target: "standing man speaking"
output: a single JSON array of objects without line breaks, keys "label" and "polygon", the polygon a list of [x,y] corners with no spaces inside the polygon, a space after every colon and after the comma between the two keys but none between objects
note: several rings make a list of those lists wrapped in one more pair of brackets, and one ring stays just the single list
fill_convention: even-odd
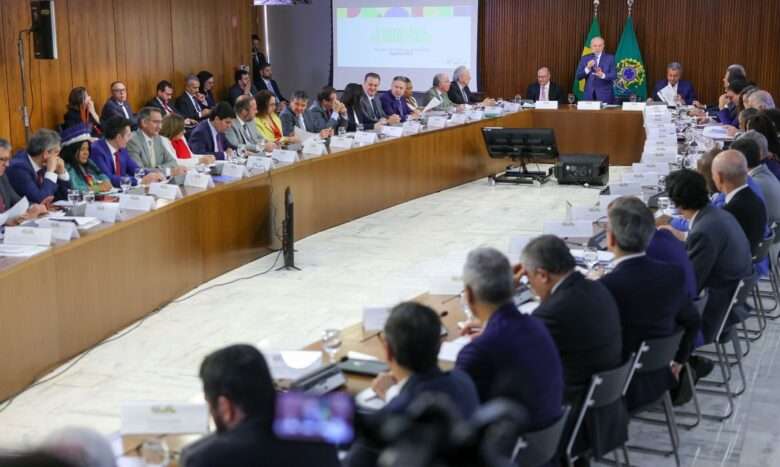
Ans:
[{"label": "standing man speaking", "polygon": [[613,83],[617,76],[616,71],[616,67],[614,55],[604,53],[605,42],[602,37],[594,37],[590,44],[591,54],[582,56],[577,69],[576,78],[578,80],[586,79],[586,85],[582,100],[589,100],[600,101],[611,105],[614,101]]}]

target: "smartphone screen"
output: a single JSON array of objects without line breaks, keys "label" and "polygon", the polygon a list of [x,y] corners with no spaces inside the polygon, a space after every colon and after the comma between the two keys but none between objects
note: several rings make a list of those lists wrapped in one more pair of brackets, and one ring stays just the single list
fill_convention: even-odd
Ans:
[{"label": "smartphone screen", "polygon": [[346,392],[335,392],[320,396],[296,391],[282,392],[277,395],[275,415],[273,426],[274,433],[281,439],[316,442],[322,442],[332,444],[348,444],[354,439],[354,417],[355,409],[353,400]]}]

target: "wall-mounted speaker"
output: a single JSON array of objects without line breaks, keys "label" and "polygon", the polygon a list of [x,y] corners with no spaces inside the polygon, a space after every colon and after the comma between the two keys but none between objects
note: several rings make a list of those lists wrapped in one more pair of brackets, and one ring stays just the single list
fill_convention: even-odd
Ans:
[{"label": "wall-mounted speaker", "polygon": [[58,53],[55,14],[55,6],[53,0],[31,0],[31,10],[33,39],[34,57],[37,59],[58,59]]}]

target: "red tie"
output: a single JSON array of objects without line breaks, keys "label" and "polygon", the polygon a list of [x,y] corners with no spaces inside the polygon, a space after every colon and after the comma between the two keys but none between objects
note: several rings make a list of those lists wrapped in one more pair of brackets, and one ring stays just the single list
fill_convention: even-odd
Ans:
[{"label": "red tie", "polygon": [[37,172],[36,179],[38,187],[42,186],[44,178],[46,172],[46,168],[42,168]]},{"label": "red tie", "polygon": [[6,208],[5,206],[5,202],[1,194],[0,196],[0,213],[5,212]]},{"label": "red tie", "polygon": [[121,151],[117,151],[114,155],[115,176],[121,176],[120,152]]}]

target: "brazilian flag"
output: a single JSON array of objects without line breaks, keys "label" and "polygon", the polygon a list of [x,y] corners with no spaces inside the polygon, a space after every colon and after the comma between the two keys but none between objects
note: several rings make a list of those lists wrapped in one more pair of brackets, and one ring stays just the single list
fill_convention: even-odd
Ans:
[{"label": "brazilian flag", "polygon": [[[585,41],[581,57],[591,54],[590,43],[593,38],[601,36],[600,25],[597,17],[594,15],[588,35]],[[582,99],[585,90],[586,80],[584,79],[579,81],[574,82],[572,91],[578,101]],[[577,72],[575,69],[575,76]]]},{"label": "brazilian flag", "polygon": [[623,33],[620,40],[616,55],[616,66],[617,78],[614,83],[614,91],[616,98],[628,99],[631,95],[636,95],[638,101],[645,101],[647,98],[647,88],[646,71],[634,29],[632,16],[628,16]]}]

